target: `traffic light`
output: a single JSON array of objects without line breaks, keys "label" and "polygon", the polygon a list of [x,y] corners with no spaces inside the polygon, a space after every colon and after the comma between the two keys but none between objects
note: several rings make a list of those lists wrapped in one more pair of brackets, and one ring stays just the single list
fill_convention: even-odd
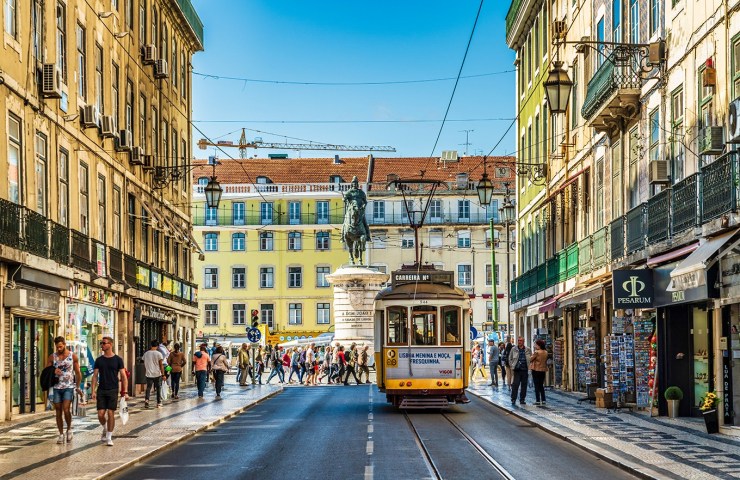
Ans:
[{"label": "traffic light", "polygon": [[256,309],[252,309],[251,312],[251,323],[252,327],[256,328],[259,324],[259,311]]}]

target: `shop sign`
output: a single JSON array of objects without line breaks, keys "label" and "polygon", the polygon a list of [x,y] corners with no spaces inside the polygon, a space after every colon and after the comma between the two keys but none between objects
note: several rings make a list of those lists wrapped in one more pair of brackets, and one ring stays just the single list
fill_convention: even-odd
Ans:
[{"label": "shop sign", "polygon": [[173,296],[178,298],[182,298],[182,284],[179,280],[175,279],[172,279],[172,294]]},{"label": "shop sign", "polygon": [[186,300],[190,301],[191,290],[191,286],[187,284],[183,283],[182,286],[182,298]]},{"label": "shop sign", "polygon": [[156,320],[169,321],[171,316],[171,312],[146,304],[141,303],[138,305],[141,313],[141,317],[146,317],[151,318]]},{"label": "shop sign", "polygon": [[646,269],[640,270],[616,270],[612,272],[614,309],[623,309],[649,308],[653,306],[654,296],[654,290],[652,274],[652,270]]},{"label": "shop sign", "polygon": [[162,274],[153,270],[151,272],[151,288],[158,291],[163,291],[162,288]]},{"label": "shop sign", "polygon": [[163,292],[168,294],[172,294],[173,290],[173,283],[172,278],[166,275],[162,276],[162,290]]},{"label": "shop sign", "polygon": [[706,280],[699,286],[682,290],[672,290],[672,281],[676,280],[670,276],[671,272],[675,270],[677,263],[673,262],[656,268],[653,271],[655,298],[654,307],[661,307],[701,301],[716,297],[717,289],[709,286],[714,284],[717,275],[715,269],[709,269],[706,273]]},{"label": "shop sign", "polygon": [[25,307],[31,310],[37,310],[44,313],[55,315],[59,314],[59,294],[36,289],[30,288],[25,290]]},{"label": "shop sign", "polygon": [[75,282],[69,289],[69,298],[77,300],[102,305],[112,308],[118,308],[118,294],[107,291],[102,289],[91,287],[87,285],[78,283]]},{"label": "shop sign", "polygon": [[[730,350],[724,350],[723,354],[722,369],[722,381],[724,394],[725,398],[732,399],[733,397],[733,387],[730,362],[733,362],[731,357],[732,351]],[[733,401],[723,401],[724,424],[730,425],[734,425]]]},{"label": "shop sign", "polygon": [[137,280],[137,284],[145,287],[150,289],[150,269],[144,266],[139,265],[137,268],[137,272],[136,276]]},{"label": "shop sign", "polygon": [[105,249],[105,245],[93,242],[95,243],[96,257],[96,263],[95,267],[97,276],[102,277],[107,277],[107,270]]}]

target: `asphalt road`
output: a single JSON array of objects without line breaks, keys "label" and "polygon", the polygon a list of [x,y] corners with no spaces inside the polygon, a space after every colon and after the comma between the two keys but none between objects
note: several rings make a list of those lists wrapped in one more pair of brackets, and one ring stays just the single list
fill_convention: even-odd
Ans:
[{"label": "asphalt road", "polygon": [[409,412],[408,417],[385,403],[385,398],[374,385],[353,386],[293,387],[244,413],[158,455],[120,475],[120,479],[182,479],[186,478],[251,479],[273,478],[382,479],[412,479],[435,478],[434,467],[444,479],[505,479],[465,436],[470,438],[514,479],[611,479],[634,478],[627,473],[488,404],[473,397],[471,403],[450,408],[444,416],[438,411]]}]

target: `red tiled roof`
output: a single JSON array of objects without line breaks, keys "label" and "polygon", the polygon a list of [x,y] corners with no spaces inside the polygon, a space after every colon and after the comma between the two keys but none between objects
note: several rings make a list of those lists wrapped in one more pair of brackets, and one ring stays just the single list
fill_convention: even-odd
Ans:
[{"label": "red tiled roof", "polygon": [[[367,182],[369,157],[352,157],[340,158],[340,162],[336,163],[333,157],[321,158],[257,159],[220,159],[215,171],[219,181],[224,184],[255,183],[258,176],[268,177],[272,183],[329,183],[331,175],[340,175],[344,182],[349,182],[355,175],[361,183]],[[373,158],[371,183],[386,183],[390,174],[398,175],[402,179],[422,179],[455,182],[459,173],[467,173],[471,181],[478,181],[483,174],[483,156],[478,156],[459,157],[457,162],[443,162],[439,158],[419,157],[409,157],[395,158],[389,157]],[[498,177],[496,168],[515,162],[515,157],[511,156],[487,157],[487,172],[496,188],[501,188],[500,183],[513,181],[514,175],[513,168],[509,168],[507,177]],[[212,166],[208,165],[207,160],[194,160],[193,180],[196,184],[199,177],[208,177],[212,175]]]},{"label": "red tiled roof", "polygon": [[[420,157],[398,158],[375,158],[371,182],[383,183],[388,181],[388,176],[392,174],[398,175],[399,179],[416,179],[437,180],[445,182],[455,182],[459,173],[467,173],[470,181],[478,181],[483,173],[483,156],[461,156],[457,162],[444,162],[438,158]],[[508,169],[506,177],[497,177],[496,167],[515,162],[515,156],[499,156],[497,157],[488,157],[486,161],[488,175],[496,188],[500,187],[499,182],[512,182],[514,178],[513,168]]]},{"label": "red tiled roof", "polygon": [[[331,175],[339,175],[344,182],[350,182],[353,176],[357,176],[361,183],[366,182],[368,169],[368,157],[340,158],[340,163],[334,163],[336,159],[332,158],[299,158],[277,159],[219,159],[219,163],[216,167],[216,174],[220,183],[226,184],[255,183],[258,176],[268,177],[272,183],[329,183]],[[196,166],[193,171],[193,180],[196,184],[199,177],[208,177],[212,175],[212,166],[208,165],[206,160],[196,160],[192,163]]]}]

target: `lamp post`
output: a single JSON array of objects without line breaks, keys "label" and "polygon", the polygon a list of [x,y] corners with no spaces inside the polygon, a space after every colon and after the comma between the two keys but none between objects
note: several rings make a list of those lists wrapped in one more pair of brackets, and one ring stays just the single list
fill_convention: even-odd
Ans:
[{"label": "lamp post", "polygon": [[[493,241],[494,233],[494,221],[493,217],[489,219],[489,226],[491,238],[491,271],[492,279],[491,283],[492,291],[492,306],[493,310],[492,319],[494,322],[498,322],[499,318],[495,272],[496,268],[495,249]],[[485,155],[483,164],[484,170],[481,179],[476,188],[480,204],[485,207],[490,205],[493,194],[493,184],[488,177],[486,169],[486,162],[487,158]],[[487,343],[485,341],[482,349],[484,357],[486,357]],[[483,327],[484,335],[485,339],[485,330]]]},{"label": "lamp post", "polygon": [[[506,230],[506,259],[507,271],[506,280],[508,288],[510,289],[510,276],[511,272],[510,263],[510,226],[514,223],[516,214],[514,205],[511,200],[510,193],[510,184],[506,182],[504,183],[505,189],[504,202],[500,210],[501,218]],[[512,329],[510,312],[507,310],[507,335],[510,336],[512,335],[511,331]],[[511,292],[509,292],[509,301],[511,298]]]},{"label": "lamp post", "polygon": [[220,185],[216,177],[215,172],[215,162],[213,165],[213,173],[204,189],[204,193],[206,198],[206,204],[208,208],[218,208],[223,191],[223,189]]}]

